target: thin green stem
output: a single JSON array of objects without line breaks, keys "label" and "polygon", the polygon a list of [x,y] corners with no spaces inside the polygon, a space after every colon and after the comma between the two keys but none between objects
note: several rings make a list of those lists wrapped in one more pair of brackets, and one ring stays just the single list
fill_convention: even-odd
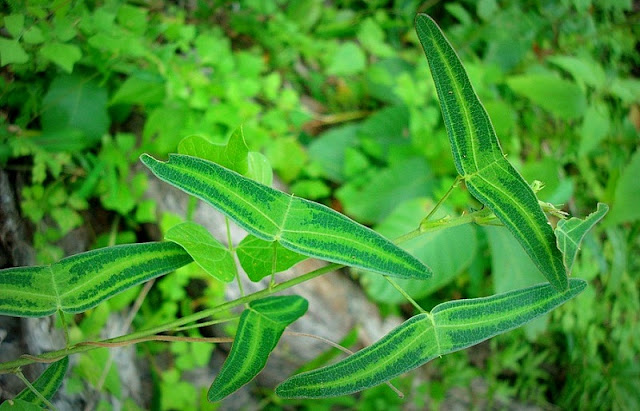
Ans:
[{"label": "thin green stem", "polygon": [[421,313],[425,313],[427,312],[399,285],[391,278],[385,275],[384,274],[384,278],[399,292]]},{"label": "thin green stem", "polygon": [[170,331],[175,332],[177,332],[191,329],[196,328],[200,328],[212,325],[228,322],[233,321],[239,319],[239,316],[233,316],[233,317],[221,319],[213,320],[205,322],[179,327],[172,330]]},{"label": "thin green stem", "polygon": [[[230,222],[228,217],[225,217],[225,222],[227,238],[227,242],[229,251],[232,255],[235,251],[233,245],[231,233]],[[244,291],[240,276],[237,270],[236,269],[235,275],[238,286],[240,293],[240,295],[244,297]]]},{"label": "thin green stem", "polygon": [[17,371],[16,375],[29,389],[32,392],[45,404],[52,410],[56,410],[56,407],[33,386],[24,375],[21,371]]},{"label": "thin green stem", "polygon": [[63,312],[59,308],[58,313],[61,323],[61,325],[63,329],[65,340],[65,347],[69,349],[70,343],[70,337],[68,323],[67,325],[66,319]]},{"label": "thin green stem", "polygon": [[430,219],[436,212],[449,196],[462,180],[462,176],[457,176],[456,178],[450,187],[447,191],[440,199],[433,208],[423,220],[421,224],[426,222],[430,220]]}]

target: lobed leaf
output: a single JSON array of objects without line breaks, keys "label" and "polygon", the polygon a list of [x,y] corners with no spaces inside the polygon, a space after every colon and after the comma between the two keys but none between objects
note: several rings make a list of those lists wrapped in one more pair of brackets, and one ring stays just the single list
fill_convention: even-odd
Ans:
[{"label": "lobed leaf", "polygon": [[250,279],[255,282],[259,281],[263,278],[272,274],[284,271],[307,258],[307,257],[287,249],[282,246],[277,242],[270,242],[263,240],[251,235],[247,235],[235,249],[240,263]]},{"label": "lobed leaf", "polygon": [[420,366],[434,358],[477,344],[491,337],[518,327],[566,302],[584,290],[586,282],[580,279],[570,279],[570,286],[566,291],[558,292],[548,283],[489,297],[446,302],[435,307],[431,312],[417,315],[408,320],[372,345],[333,365],[296,375],[286,380],[276,388],[276,393],[283,398],[318,398],[350,394],[380,384],[394,377]]},{"label": "lobed leaf", "polygon": [[0,315],[8,315],[22,317],[41,317],[53,314],[58,310],[71,313],[79,313],[95,306],[114,295],[136,285],[172,271],[192,261],[188,253],[181,247],[171,242],[152,242],[137,244],[121,245],[94,250],[65,258],[51,265],[44,266],[22,267],[0,270]]},{"label": "lobed leaf", "polygon": [[205,228],[198,224],[193,222],[185,222],[170,228],[165,235],[165,239],[174,242],[179,245],[187,251],[196,263],[206,272],[217,279],[224,282],[231,282],[235,278],[236,272],[236,265],[232,254],[228,248],[223,245],[208,232]]},{"label": "lobed leaf", "polygon": [[[47,399],[50,400],[60,387],[61,386],[69,364],[69,357],[65,357],[51,364],[32,384],[35,389]],[[32,392],[29,388],[26,388],[15,397],[16,400],[22,400],[35,405],[44,405],[41,399]]]},{"label": "lobed leaf", "polygon": [[567,276],[562,260],[562,255],[555,245],[554,233],[531,188],[504,156],[492,124],[486,111],[476,94],[464,68],[456,53],[438,26],[429,16],[422,14],[416,17],[416,30],[425,52],[434,80],[439,98],[445,124],[452,148],[455,164],[458,172],[464,179],[470,193],[493,211],[496,215],[513,234],[548,281],[559,290],[564,290],[568,287]]},{"label": "lobed leaf", "polygon": [[308,301],[301,297],[292,295],[290,296],[281,296],[269,297],[251,302],[248,307],[241,315],[237,333],[229,355],[220,372],[212,384],[208,392],[209,401],[218,401],[232,393],[253,379],[264,367],[272,350],[274,349],[286,327],[303,315],[307,311]]},{"label": "lobed leaf", "polygon": [[203,137],[195,135],[186,137],[179,142],[178,151],[181,154],[189,155],[205,159],[209,161],[214,162],[242,174],[246,174],[248,170],[248,163],[247,159],[249,151],[247,147],[242,132],[240,128],[234,131],[225,145],[211,143],[210,141]]},{"label": "lobed leaf", "polygon": [[323,205],[299,198],[260,184],[212,162],[188,156],[171,154],[168,162],[161,162],[144,153],[140,159],[157,177],[207,202],[236,222],[254,236],[267,241],[279,241],[283,247],[301,254],[333,262],[367,269],[394,277],[427,279],[431,274],[430,269],[414,257],[374,231]]},{"label": "lobed leaf", "polygon": [[602,203],[598,203],[597,210],[592,213],[584,219],[575,218],[571,218],[567,220],[560,220],[557,225],[555,232],[557,243],[557,247],[562,251],[564,263],[568,273],[570,273],[581,243],[587,232],[605,216],[609,209],[608,205]]}]

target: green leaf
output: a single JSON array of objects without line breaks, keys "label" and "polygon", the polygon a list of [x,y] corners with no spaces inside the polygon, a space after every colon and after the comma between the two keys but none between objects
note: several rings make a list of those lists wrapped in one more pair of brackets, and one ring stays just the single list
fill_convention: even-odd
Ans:
[{"label": "green leaf", "polygon": [[53,314],[58,310],[70,313],[78,313],[93,307],[112,296],[131,287],[172,271],[192,261],[190,256],[182,247],[170,242],[152,242],[132,245],[121,245],[90,251],[65,258],[51,265],[44,266],[22,267],[0,270],[0,315],[6,315],[22,317],[41,317]]},{"label": "green leaf", "polygon": [[53,132],[74,129],[82,131],[88,139],[88,145],[98,142],[108,130],[110,122],[107,110],[107,91],[91,79],[75,75],[59,75],[52,82],[47,93],[43,98],[41,119],[43,134]]},{"label": "green leaf", "polygon": [[197,135],[187,137],[181,140],[178,147],[178,153],[201,158],[216,163],[241,174],[246,175],[248,168],[248,160],[247,162],[248,151],[241,128],[239,128],[232,133],[227,143],[223,145],[212,143],[205,138]]},{"label": "green leaf", "polygon": [[615,188],[614,198],[612,208],[606,220],[607,225],[617,224],[623,222],[628,222],[640,220],[640,193],[640,164],[640,150],[637,150],[622,172]]},{"label": "green leaf", "polygon": [[165,85],[162,77],[153,73],[143,72],[134,73],[125,80],[112,97],[110,103],[111,105],[120,104],[135,104],[148,105],[159,104],[164,100],[165,94]]},{"label": "green leaf", "polygon": [[366,57],[364,51],[356,44],[352,42],[347,42],[339,45],[332,57],[326,71],[328,75],[341,76],[347,76],[356,74],[362,72],[366,66]]},{"label": "green leaf", "polygon": [[507,81],[507,85],[515,92],[529,99],[533,102],[557,116],[564,119],[571,119],[579,117],[584,114],[587,105],[585,95],[578,85],[572,82],[551,74],[527,74],[510,77]]},{"label": "green leaf", "polygon": [[185,222],[172,227],[166,232],[165,239],[176,243],[184,248],[191,256],[196,264],[213,277],[224,282],[231,282],[235,278],[236,272],[236,266],[233,256],[228,248],[223,245],[208,232],[205,228],[198,224],[193,222]]},{"label": "green leaf", "polygon": [[428,278],[431,273],[428,267],[375,232],[349,219],[345,216],[323,205],[290,195],[260,184],[214,163],[194,157],[172,154],[167,162],[161,162],[144,153],[140,159],[157,177],[210,204],[256,237],[269,241],[279,241],[282,246],[298,253],[333,262],[367,269],[399,278]]},{"label": "green leaf", "polygon": [[246,176],[256,181],[261,184],[268,186],[271,186],[273,182],[273,171],[269,161],[264,155],[258,152],[248,152],[248,169]]},{"label": "green leaf", "polygon": [[377,223],[388,216],[395,207],[401,202],[415,198],[427,196],[432,193],[433,185],[433,177],[430,169],[424,158],[412,157],[386,168],[372,171],[369,177],[357,179],[341,187],[336,193],[337,198],[343,203],[345,213],[365,223]]},{"label": "green leaf", "polygon": [[348,394],[372,387],[420,366],[434,358],[472,346],[496,335],[513,329],[551,310],[579,294],[586,286],[586,281],[579,279],[571,279],[569,288],[563,292],[558,292],[548,283],[489,297],[446,302],[435,307],[431,312],[414,316],[372,345],[335,364],[291,377],[276,388],[276,393],[283,398],[320,398]]},{"label": "green leaf", "polygon": [[263,240],[251,235],[247,235],[236,248],[236,252],[240,263],[250,279],[255,282],[259,281],[263,278],[272,274],[284,271],[307,258],[306,256],[296,253],[285,248],[277,242],[271,242]]},{"label": "green leaf", "polygon": [[592,213],[584,219],[580,219],[574,217],[567,220],[560,220],[557,225],[555,232],[558,248],[563,252],[563,260],[568,273],[570,273],[581,243],[588,231],[605,216],[609,209],[608,205],[602,203],[598,203],[597,210]]},{"label": "green leaf", "polygon": [[41,411],[42,407],[30,403],[23,400],[17,399],[12,400],[7,400],[0,404],[0,411]]},{"label": "green leaf", "polygon": [[40,50],[40,54],[47,59],[61,67],[65,72],[70,73],[73,71],[74,64],[80,60],[82,56],[82,52],[78,46],[56,42],[51,42],[43,46]]},{"label": "green leaf", "polygon": [[[65,357],[51,364],[32,384],[35,389],[47,399],[50,400],[60,387],[68,368],[69,362],[69,357]],[[16,400],[22,400],[35,405],[44,405],[41,399],[32,392],[29,388],[26,388],[15,397]]]},{"label": "green leaf", "polygon": [[21,34],[24,27],[24,14],[12,14],[4,17],[4,25],[6,29],[13,38],[18,38]]},{"label": "green leaf", "polygon": [[[432,293],[451,281],[472,263],[476,250],[476,235],[474,226],[468,224],[424,234],[414,239],[402,243],[401,247],[422,261],[429,264],[434,274],[433,278],[426,281],[414,279],[399,279],[394,281],[399,285],[414,299],[420,299]],[[433,206],[433,202],[425,198],[418,198],[401,203],[384,221],[374,228],[378,232],[389,238],[394,238],[415,229]],[[367,272],[361,275],[361,282],[366,292],[373,300],[390,304],[397,304],[406,302],[405,298],[387,281],[383,277]],[[438,219],[447,215],[446,209],[441,209],[433,218]],[[443,252],[443,250],[456,250],[453,252]]]},{"label": "green leaf", "polygon": [[290,296],[273,296],[251,302],[248,307],[241,315],[237,333],[229,355],[219,373],[212,384],[208,392],[208,400],[212,402],[220,400],[232,393],[253,379],[264,367],[272,350],[274,349],[286,327],[303,315],[307,311],[308,301],[301,297],[292,295]]},{"label": "green leaf", "polygon": [[9,64],[21,64],[25,63],[29,61],[29,57],[17,40],[11,40],[0,38],[0,63],[2,67]]},{"label": "green leaf", "polygon": [[488,115],[478,98],[457,55],[435,22],[426,15],[419,15],[416,19],[416,30],[427,56],[438,94],[458,173],[462,176],[470,193],[493,211],[496,215],[513,234],[550,283],[560,290],[567,289],[567,277],[562,261],[562,255],[556,247],[553,231],[546,218],[532,189],[505,158]]},{"label": "green leaf", "polygon": [[324,173],[330,179],[337,182],[342,182],[344,178],[343,171],[343,167],[345,159],[345,152],[348,148],[356,146],[358,143],[357,137],[358,125],[348,124],[347,125],[335,127],[321,134],[314,139],[308,147],[308,153],[311,160],[317,162],[322,168]]}]

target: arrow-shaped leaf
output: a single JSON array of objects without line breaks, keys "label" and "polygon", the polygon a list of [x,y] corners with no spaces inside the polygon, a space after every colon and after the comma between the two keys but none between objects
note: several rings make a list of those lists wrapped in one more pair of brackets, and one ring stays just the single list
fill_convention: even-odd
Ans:
[{"label": "arrow-shaped leaf", "polygon": [[58,310],[71,313],[79,313],[95,306],[114,295],[131,287],[172,271],[192,261],[188,253],[181,247],[171,242],[152,242],[140,244],[121,245],[94,250],[65,258],[51,265],[44,266],[22,267],[0,270],[0,315],[8,315],[22,317],[41,317],[53,314]]},{"label": "arrow-shaped leaf", "polygon": [[308,302],[304,298],[293,295],[269,297],[251,302],[246,310],[241,315],[237,333],[229,355],[220,372],[210,387],[208,394],[209,401],[218,401],[232,393],[253,379],[264,367],[271,352],[275,347],[286,327],[303,315],[308,307]]},{"label": "arrow-shaped leaf", "polygon": [[224,246],[208,232],[205,228],[198,224],[193,222],[187,222],[176,225],[170,228],[165,235],[165,239],[176,243],[184,248],[201,268],[214,277],[221,281],[230,282],[235,278],[236,270],[236,265],[233,256],[228,248]]},{"label": "arrow-shaped leaf", "polygon": [[277,387],[276,393],[283,398],[317,398],[350,394],[380,384],[394,377],[420,366],[434,358],[477,344],[491,337],[515,328],[551,310],[579,294],[586,286],[586,282],[580,279],[571,279],[569,288],[563,292],[558,292],[548,283],[485,298],[452,301],[438,305],[431,312],[414,316],[372,345],[333,365],[293,376]]},{"label": "arrow-shaped leaf", "polygon": [[427,279],[431,274],[430,269],[414,257],[374,231],[323,205],[290,195],[258,183],[210,161],[188,156],[171,154],[168,162],[161,162],[144,153],[140,160],[159,178],[207,202],[229,217],[253,235],[267,241],[278,241],[286,248],[301,254],[333,262],[367,269],[394,277]]},{"label": "arrow-shaped leaf", "polygon": [[557,225],[555,232],[558,249],[562,251],[564,263],[568,273],[570,273],[576,256],[581,243],[588,231],[605,216],[609,209],[607,205],[603,203],[598,203],[596,210],[583,220],[575,217],[565,220],[560,220]]},{"label": "arrow-shaped leaf", "polygon": [[436,23],[427,15],[421,14],[416,17],[416,31],[426,54],[436,87],[457,170],[464,179],[469,192],[492,210],[517,239],[551,284],[559,290],[567,289],[567,276],[560,251],[556,248],[553,232],[531,188],[504,156],[488,114],[477,96],[462,64],[456,53]]},{"label": "arrow-shaped leaf", "polygon": [[240,243],[236,249],[237,256],[240,263],[250,279],[255,282],[259,281],[263,278],[272,274],[284,271],[307,258],[306,256],[296,253],[285,248],[278,242],[270,242],[263,240],[251,235],[247,235]]},{"label": "arrow-shaped leaf", "polygon": [[[47,399],[50,400],[60,387],[68,368],[69,362],[69,357],[64,357],[64,358],[51,364],[32,384],[35,389]],[[15,397],[16,400],[22,400],[35,405],[43,405],[41,399],[32,391],[28,388],[26,388]]]}]

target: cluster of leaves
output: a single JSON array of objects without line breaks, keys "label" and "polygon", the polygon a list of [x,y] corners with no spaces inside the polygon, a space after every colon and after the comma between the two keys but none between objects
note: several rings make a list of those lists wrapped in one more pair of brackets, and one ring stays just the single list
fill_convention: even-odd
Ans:
[{"label": "cluster of leaves", "polygon": [[[162,156],[175,151],[182,136],[196,134],[217,143],[242,122],[250,150],[262,151],[294,194],[327,203],[391,238],[413,229],[454,180],[456,175],[434,85],[428,82],[428,68],[411,28],[419,1],[396,1],[389,4],[309,1],[245,1],[236,6],[199,4],[192,9],[142,7],[113,0],[97,6],[88,2],[8,2],[0,48],[3,87],[0,161],[9,168],[31,161],[32,181],[21,191],[23,212],[37,227],[34,239],[41,263],[52,263],[63,256],[55,242],[88,219],[89,202],[119,215],[124,223],[117,242],[133,242],[140,223],[156,221],[153,202],[142,200],[147,177],[130,169],[142,151]],[[524,328],[528,339],[545,332],[567,338],[566,347],[539,342],[533,350],[518,350],[521,334],[494,339],[491,360],[483,368],[492,370],[491,391],[539,401],[582,401],[583,405],[621,403],[633,390],[634,361],[640,349],[626,331],[637,322],[637,295],[618,292],[638,289],[637,266],[638,174],[640,163],[637,147],[640,85],[631,75],[639,64],[634,48],[638,34],[629,2],[537,1],[524,8],[519,2],[485,0],[452,2],[433,8],[452,43],[456,44],[476,90],[490,115],[508,157],[527,181],[542,180],[546,187],[536,194],[544,201],[567,205],[573,214],[582,214],[597,202],[613,204],[603,232],[586,238],[586,251],[578,260],[572,273],[597,285],[574,312],[557,314],[561,322],[541,320]],[[510,291],[544,281],[539,271],[505,228],[464,225],[428,234],[404,244],[404,248],[431,267],[437,281],[405,280],[411,295],[427,307],[452,296],[477,296]],[[188,281],[204,278],[201,270],[187,266],[160,281],[160,293],[143,304],[141,325],[158,325],[194,310],[184,302]],[[379,275],[360,271],[360,280],[370,297],[393,311],[405,299]],[[246,270],[254,259],[255,269],[246,271],[257,280],[275,252],[251,238],[238,253]],[[531,379],[532,364],[557,364],[589,378],[563,380],[559,372],[542,373],[538,379],[548,381],[543,390]],[[209,359],[175,347],[181,366],[162,376],[163,387],[178,383],[180,371]],[[442,370],[462,367],[469,378],[484,374],[462,354],[442,359]],[[438,219],[464,208],[471,198],[466,191],[456,190]],[[169,239],[180,237],[179,229],[169,229],[183,219],[166,215],[160,220]],[[442,391],[469,382],[442,377]],[[109,312],[123,305],[94,309],[104,325]],[[580,315],[596,301],[605,302],[591,317]],[[214,299],[218,300],[222,285],[208,280]],[[200,397],[187,388],[184,398],[166,397],[177,402]],[[606,387],[599,385],[598,375],[608,375]],[[593,361],[584,361],[581,352],[589,352]],[[167,409],[188,404],[166,403]],[[95,243],[106,246],[107,236]],[[257,249],[265,255],[255,260]]]}]

